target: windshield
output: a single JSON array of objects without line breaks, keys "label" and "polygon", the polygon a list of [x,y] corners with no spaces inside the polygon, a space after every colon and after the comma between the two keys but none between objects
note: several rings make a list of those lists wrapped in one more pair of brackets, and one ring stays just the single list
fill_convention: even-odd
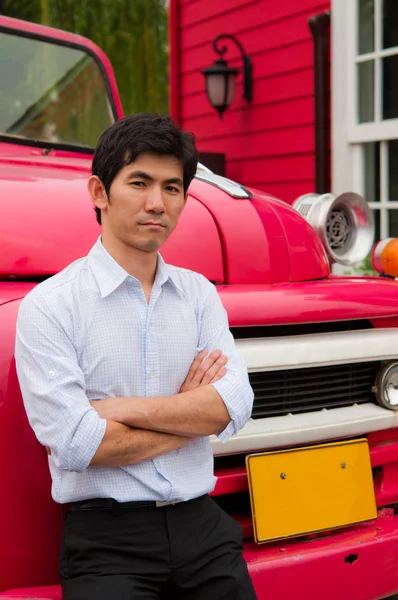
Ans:
[{"label": "windshield", "polygon": [[95,60],[85,51],[8,33],[0,32],[0,134],[49,143],[94,147],[100,135],[114,120],[109,99],[101,71]]}]

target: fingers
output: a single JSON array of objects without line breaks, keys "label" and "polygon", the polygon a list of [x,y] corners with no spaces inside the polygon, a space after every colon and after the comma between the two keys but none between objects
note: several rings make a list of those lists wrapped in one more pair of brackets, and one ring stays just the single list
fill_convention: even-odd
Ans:
[{"label": "fingers", "polygon": [[[191,383],[197,386],[202,383],[203,378],[210,368],[212,368],[220,358],[222,355],[221,350],[216,350],[207,355],[197,368],[192,378]],[[211,376],[213,377],[215,373]]]},{"label": "fingers", "polygon": [[205,385],[216,382],[224,376],[226,372],[225,366],[229,358],[222,354],[221,350],[218,349],[207,355],[207,350],[202,350],[198,355],[192,364],[186,377],[180,389],[180,393],[192,390],[202,385]]},{"label": "fingers", "polygon": [[184,383],[187,384],[191,382],[201,364],[203,360],[207,355],[207,350],[203,349],[198,355],[192,364],[185,379]]},{"label": "fingers", "polygon": [[[212,382],[213,378],[217,377],[216,382],[225,374],[226,370],[225,366],[228,360],[228,356],[222,355],[214,362],[214,364],[207,369],[203,376],[201,381],[201,385],[206,385]],[[220,369],[225,369],[224,372],[220,373]]]},{"label": "fingers", "polygon": [[211,384],[216,382],[220,380],[226,374],[227,370],[228,369],[224,366],[222,366],[210,382]]}]

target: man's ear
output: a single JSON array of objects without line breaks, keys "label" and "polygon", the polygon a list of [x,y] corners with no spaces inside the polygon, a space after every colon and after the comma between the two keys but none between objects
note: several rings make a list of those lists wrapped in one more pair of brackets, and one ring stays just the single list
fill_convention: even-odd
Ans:
[{"label": "man's ear", "polygon": [[94,175],[89,178],[87,186],[93,205],[101,210],[105,210],[109,202],[107,194],[104,186],[100,179]]},{"label": "man's ear", "polygon": [[184,198],[184,206],[186,205],[188,198],[188,192],[186,192]]}]

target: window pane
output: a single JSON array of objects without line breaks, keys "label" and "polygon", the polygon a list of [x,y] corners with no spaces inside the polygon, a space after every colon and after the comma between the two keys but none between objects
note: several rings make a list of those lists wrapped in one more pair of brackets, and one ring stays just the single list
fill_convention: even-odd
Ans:
[{"label": "window pane", "polygon": [[388,211],[389,221],[389,237],[398,237],[398,210],[396,210],[392,209]]},{"label": "window pane", "polygon": [[388,142],[389,164],[389,184],[388,199],[392,201],[398,201],[398,140],[392,140]]},{"label": "window pane", "polygon": [[364,181],[365,197],[368,202],[375,202],[380,200],[380,143],[366,143],[364,146],[364,165],[365,169],[364,176]]},{"label": "window pane", "polygon": [[398,118],[398,54],[384,59],[383,60],[383,119]]},{"label": "window pane", "polygon": [[11,136],[54,143],[95,147],[100,135],[113,121],[106,85],[100,69],[93,57],[84,51],[66,46],[0,31],[0,132]]},{"label": "window pane", "polygon": [[374,0],[358,0],[358,53],[362,54],[374,51]]},{"label": "window pane", "polygon": [[397,0],[383,0],[383,48],[388,48],[398,46],[398,4]]},{"label": "window pane", "polygon": [[358,105],[359,123],[362,123],[374,121],[374,61],[367,61],[358,64]]},{"label": "window pane", "polygon": [[381,239],[380,232],[380,210],[378,209],[374,209],[373,212],[375,228],[375,239],[374,237],[375,242],[379,241]]}]

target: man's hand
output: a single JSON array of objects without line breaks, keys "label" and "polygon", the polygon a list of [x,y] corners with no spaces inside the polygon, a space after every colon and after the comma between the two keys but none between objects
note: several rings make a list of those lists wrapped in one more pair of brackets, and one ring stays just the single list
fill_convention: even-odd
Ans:
[{"label": "man's hand", "polygon": [[197,388],[197,387],[210,384],[220,380],[226,373],[226,364],[229,358],[222,354],[221,350],[216,350],[208,354],[206,350],[202,350],[192,364],[184,381],[179,391],[181,393],[187,392]]}]

